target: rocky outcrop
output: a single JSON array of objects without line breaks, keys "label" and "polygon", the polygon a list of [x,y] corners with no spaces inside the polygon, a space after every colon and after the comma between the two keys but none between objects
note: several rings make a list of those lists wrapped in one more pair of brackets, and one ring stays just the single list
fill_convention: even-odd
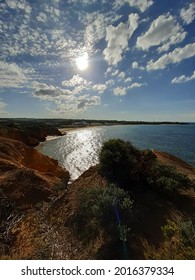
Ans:
[{"label": "rocky outcrop", "polygon": [[46,126],[40,125],[24,125],[20,127],[16,125],[2,125],[4,126],[0,126],[0,136],[3,137],[20,141],[29,146],[37,146],[40,142],[45,141],[47,136],[49,135],[54,136],[61,136],[62,134],[57,128],[50,126],[44,125]]},{"label": "rocky outcrop", "polygon": [[7,197],[10,202],[18,206],[22,206],[31,204],[36,203],[39,201],[44,200],[52,194],[55,188],[63,182],[64,189],[65,189],[70,177],[68,172],[58,165],[57,161],[47,156],[40,154],[37,150],[27,146],[21,142],[10,139],[0,137],[0,189],[3,194]]},{"label": "rocky outcrop", "polygon": [[0,137],[3,137],[11,139],[20,141],[29,146],[35,146],[39,144],[39,141],[37,139],[33,138],[29,135],[23,130],[16,128],[12,127],[8,127],[4,126],[6,127],[0,127]]}]

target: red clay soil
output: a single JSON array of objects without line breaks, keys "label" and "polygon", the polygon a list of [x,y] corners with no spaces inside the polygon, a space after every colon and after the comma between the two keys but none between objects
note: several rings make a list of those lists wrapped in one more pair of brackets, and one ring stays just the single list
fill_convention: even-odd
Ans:
[{"label": "red clay soil", "polygon": [[60,185],[62,178],[64,186],[66,186],[69,180],[69,174],[66,170],[59,166],[57,161],[53,159],[41,154],[37,150],[27,146],[21,142],[5,138],[0,137],[0,188],[4,195],[8,196],[9,200],[16,205],[22,206],[30,204],[35,203],[41,200],[45,200],[47,197],[53,193],[52,188]]},{"label": "red clay soil", "polygon": [[178,171],[185,174],[189,176],[190,177],[188,178],[195,179],[195,168],[194,168],[190,165],[184,161],[179,158],[175,156],[165,152],[162,152],[155,150],[153,152],[157,157],[159,161],[166,165],[171,165],[175,166]]}]

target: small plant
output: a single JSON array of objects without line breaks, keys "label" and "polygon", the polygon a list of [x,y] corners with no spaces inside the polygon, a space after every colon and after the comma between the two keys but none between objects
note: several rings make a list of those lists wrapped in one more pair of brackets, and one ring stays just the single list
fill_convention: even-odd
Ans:
[{"label": "small plant", "polygon": [[102,230],[113,238],[113,236],[120,236],[119,238],[126,239],[126,235],[128,227],[124,224],[129,221],[128,220],[129,215],[131,212],[132,205],[133,203],[127,193],[123,190],[112,184],[108,186],[103,188],[98,187],[82,189],[78,194],[78,206],[76,215],[74,219],[74,228],[76,233],[83,241],[87,241],[92,240],[97,237],[100,231]]},{"label": "small plant", "polygon": [[195,225],[190,219],[186,221],[181,221],[177,223],[173,222],[174,221],[167,220],[167,224],[161,228],[164,236],[166,240],[166,246],[167,250],[166,250],[161,254],[165,257],[163,258],[176,259],[195,259]]},{"label": "small plant", "polygon": [[148,185],[160,191],[169,192],[171,192],[180,189],[188,189],[192,187],[193,187],[193,182],[185,175],[176,171],[176,168],[172,166],[169,166],[158,163],[156,163],[153,167],[149,173],[147,177],[147,181]]}]

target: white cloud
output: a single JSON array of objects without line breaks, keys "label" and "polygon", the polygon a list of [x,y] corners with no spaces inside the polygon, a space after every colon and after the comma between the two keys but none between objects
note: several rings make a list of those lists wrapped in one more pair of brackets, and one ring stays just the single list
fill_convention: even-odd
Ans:
[{"label": "white cloud", "polygon": [[136,61],[132,63],[132,68],[137,69],[138,67],[138,63]]},{"label": "white cloud", "polygon": [[122,87],[118,87],[114,89],[114,95],[117,96],[125,96],[126,94],[126,88]]},{"label": "white cloud", "polygon": [[29,4],[28,4],[26,0],[7,0],[5,1],[9,8],[12,9],[18,9],[25,10],[27,12],[31,12],[31,8]]},{"label": "white cloud", "polygon": [[74,87],[80,85],[86,86],[87,87],[91,85],[93,83],[91,82],[90,82],[83,78],[78,75],[75,75],[69,80],[62,81],[62,85],[65,87]]},{"label": "white cloud", "polygon": [[124,79],[126,74],[124,73],[126,72],[120,72],[118,76],[119,79]]},{"label": "white cloud", "polygon": [[109,87],[114,85],[115,84],[114,80],[110,79],[111,80],[106,81],[106,85]]},{"label": "white cloud", "polygon": [[182,48],[177,48],[173,51],[160,57],[157,61],[152,61],[154,60],[149,61],[146,67],[148,71],[154,70],[163,69],[169,64],[179,63],[180,62],[185,59],[195,56],[195,43],[191,44],[189,44]]},{"label": "white cloud", "polygon": [[71,91],[67,89],[61,89],[61,88],[50,85],[44,84],[46,83],[40,83],[35,81],[31,83],[31,88],[35,89],[35,91],[33,94],[34,97],[38,97],[39,99],[44,100],[54,101],[57,99],[66,99],[68,95],[71,95]]},{"label": "white cloud", "polygon": [[[86,94],[82,95],[76,95],[72,93],[74,92],[68,89],[64,89],[43,83],[41,83],[34,81],[31,85],[31,87],[36,90],[33,93],[33,97],[37,98],[41,100],[52,102],[52,103],[55,107],[54,109],[47,106],[47,110],[56,115],[61,115],[59,114],[65,113],[68,115],[74,115],[87,110],[90,107],[99,105],[101,103],[101,99],[100,96]],[[99,90],[104,90],[101,88],[99,88]]]},{"label": "white cloud", "polygon": [[116,76],[119,72],[119,70],[117,69],[113,72],[112,72],[111,76]]},{"label": "white cloud", "polygon": [[93,84],[92,82],[88,81],[87,80],[83,78],[78,75],[74,75],[70,80],[62,81],[62,83],[61,83],[64,87],[71,88],[73,94],[80,94],[83,90],[87,90],[87,91],[91,90],[96,91],[100,94],[102,94],[105,90],[108,87],[104,84]]},{"label": "white cloud", "polygon": [[131,37],[138,26],[138,20],[139,18],[138,14],[130,14],[128,20],[128,22],[124,23],[120,23],[119,25],[115,27],[111,25],[106,28],[106,36],[107,46],[103,53],[104,53],[105,59],[108,63],[110,65],[115,65],[120,61],[122,60],[122,54],[128,46],[128,41]]},{"label": "white cloud", "polygon": [[17,64],[13,63],[6,63],[2,61],[0,61],[0,87],[7,88],[16,88],[23,87],[27,80],[23,72],[23,71]]},{"label": "white cloud", "polygon": [[128,89],[131,89],[140,87],[145,86],[148,84],[146,83],[136,83],[138,82],[131,84],[133,85],[128,86],[127,90]]},{"label": "white cloud", "polygon": [[123,1],[119,0],[115,0],[114,5],[115,8],[117,9],[121,7],[126,3],[127,3],[132,7],[138,8],[141,12],[143,12],[147,10],[152,4],[153,6],[154,1],[152,0],[125,0]]},{"label": "white cloud", "polygon": [[92,23],[87,26],[85,30],[84,39],[86,44],[90,44],[94,45],[97,42],[105,37],[106,33],[106,29],[105,16],[102,14],[98,14],[97,13],[96,18]]},{"label": "white cloud", "polygon": [[178,77],[176,77],[170,82],[173,83],[180,83],[178,84],[183,83],[193,80],[194,78],[195,80],[195,70],[192,75],[188,77],[189,76],[182,75]]},{"label": "white cloud", "polygon": [[97,91],[101,94],[102,93],[106,90],[107,86],[104,84],[96,84],[93,86],[93,90]]},{"label": "white cloud", "polygon": [[153,21],[148,31],[143,35],[138,37],[137,40],[137,47],[142,49],[143,50],[148,50],[150,47],[155,46],[161,46],[158,48],[158,52],[167,51],[170,47],[172,45],[177,44],[183,41],[185,38],[187,34],[181,26],[179,25],[174,17],[168,13],[169,14],[159,16],[158,18]]},{"label": "white cloud", "polygon": [[100,97],[98,96],[91,96],[93,97],[89,97],[84,99],[79,103],[77,104],[77,108],[80,110],[86,110],[88,107],[100,105],[101,103]]},{"label": "white cloud", "polygon": [[131,82],[132,80],[131,76],[130,78],[129,76],[125,81],[125,83]]},{"label": "white cloud", "polygon": [[36,18],[38,21],[42,22],[46,22],[47,21],[47,17],[45,13],[41,12],[40,12]]},{"label": "white cloud", "polygon": [[135,69],[145,70],[146,69],[142,66],[139,66],[138,62],[134,61],[132,64],[132,68]]},{"label": "white cloud", "polygon": [[105,76],[109,75],[108,74],[112,72],[112,67],[108,67],[105,73]]},{"label": "white cloud", "polygon": [[180,14],[181,17],[184,23],[184,24],[188,24],[192,23],[195,18],[195,3],[191,3],[188,8],[185,8],[181,9]]}]

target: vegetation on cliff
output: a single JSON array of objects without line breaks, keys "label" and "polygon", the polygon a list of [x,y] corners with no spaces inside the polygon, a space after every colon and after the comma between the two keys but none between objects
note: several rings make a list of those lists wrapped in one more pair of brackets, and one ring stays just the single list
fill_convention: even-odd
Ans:
[{"label": "vegetation on cliff", "polygon": [[[194,237],[195,233],[194,224],[195,219],[194,212],[195,201],[194,188],[194,182],[188,178],[186,174],[179,172],[174,168],[162,163],[152,151],[141,151],[132,146],[131,143],[118,139],[111,139],[104,144],[100,153],[100,162],[99,166],[91,168],[67,188],[67,183],[70,175],[58,165],[57,161],[42,155],[36,150],[19,141],[0,138],[0,216],[1,220],[0,231],[0,255],[2,259],[138,259],[195,259]],[[183,170],[186,165],[177,159]],[[194,171],[187,166],[192,176]]]},{"label": "vegetation on cliff", "polygon": [[131,142],[126,142],[120,139],[111,139],[104,143],[100,153],[100,160],[99,169],[101,174],[106,177],[109,181],[117,183],[122,187],[128,190],[136,186],[141,187],[150,187],[159,191],[164,192],[171,192],[176,191],[180,189],[189,189],[195,186],[194,185],[193,181],[189,179],[186,175],[176,171],[176,168],[172,166],[164,165],[158,161],[156,155],[151,151],[141,151],[132,146]]}]

